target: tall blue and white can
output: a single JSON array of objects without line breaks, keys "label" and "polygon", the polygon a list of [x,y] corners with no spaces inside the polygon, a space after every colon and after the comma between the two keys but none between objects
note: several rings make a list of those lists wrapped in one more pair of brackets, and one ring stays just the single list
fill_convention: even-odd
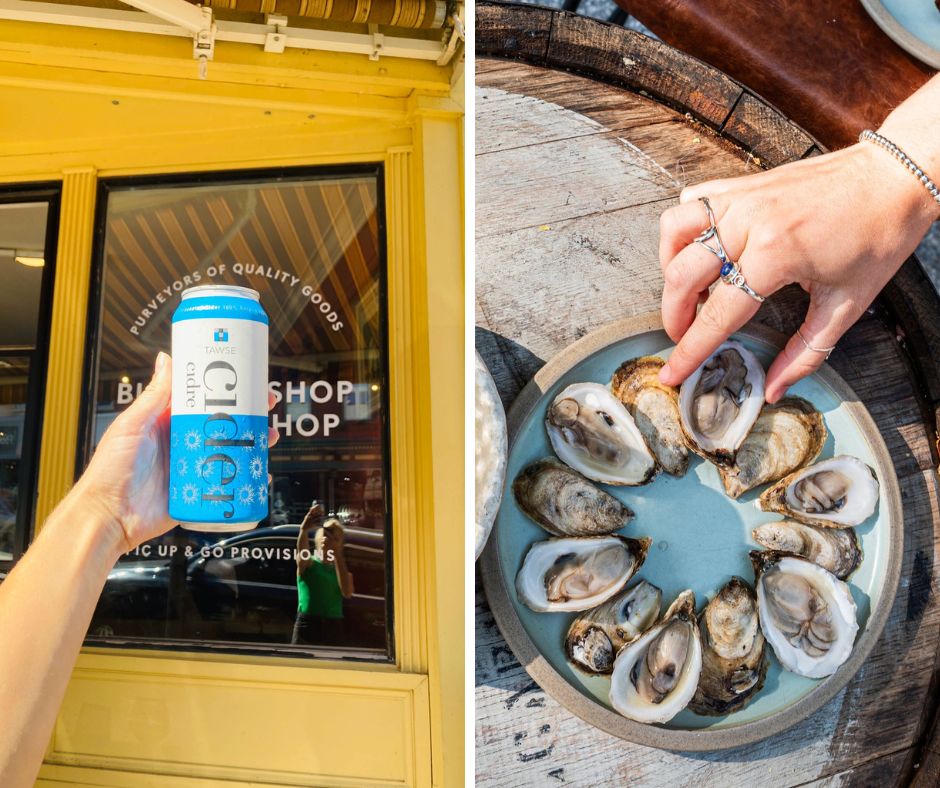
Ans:
[{"label": "tall blue and white can", "polygon": [[181,302],[172,317],[172,385],[169,475],[169,515],[186,528],[203,531],[239,531],[251,529],[268,514],[268,419],[267,415],[268,369],[268,318],[254,289],[225,285],[191,287],[181,293]]}]

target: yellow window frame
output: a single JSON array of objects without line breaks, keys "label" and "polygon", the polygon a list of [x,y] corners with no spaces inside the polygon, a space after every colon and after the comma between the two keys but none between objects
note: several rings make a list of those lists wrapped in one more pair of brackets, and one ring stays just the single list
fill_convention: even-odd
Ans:
[{"label": "yellow window frame", "polygon": [[[77,30],[22,23],[0,23],[0,96],[27,115],[55,105],[60,132],[37,137],[12,128],[0,133],[0,183],[61,180],[62,195],[36,516],[37,528],[72,484],[79,426],[97,180],[109,176],[369,162],[384,163],[388,268],[395,665],[379,665],[148,650],[82,649],[48,749],[39,785],[89,782],[104,785],[459,785],[463,779],[463,278],[462,84],[450,67],[331,53],[288,52],[273,59],[246,45],[219,46],[207,82],[199,81],[184,42],[106,31]],[[206,123],[216,124],[208,145]]]}]

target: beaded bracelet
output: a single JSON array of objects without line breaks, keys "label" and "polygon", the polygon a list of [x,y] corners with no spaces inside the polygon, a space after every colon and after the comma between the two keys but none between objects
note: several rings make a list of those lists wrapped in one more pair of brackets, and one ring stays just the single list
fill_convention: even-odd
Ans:
[{"label": "beaded bracelet", "polygon": [[868,141],[881,147],[898,159],[906,168],[918,178],[936,202],[940,205],[940,190],[936,185],[913,160],[896,145],[885,137],[871,130],[864,130],[859,137],[859,141]]}]

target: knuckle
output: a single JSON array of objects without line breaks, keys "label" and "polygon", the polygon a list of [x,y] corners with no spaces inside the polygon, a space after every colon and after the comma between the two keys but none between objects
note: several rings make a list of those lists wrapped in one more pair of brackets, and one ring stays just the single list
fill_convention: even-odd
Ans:
[{"label": "knuckle", "polygon": [[724,306],[718,299],[713,296],[706,301],[699,312],[698,319],[702,327],[710,332],[717,333],[726,331],[726,310]]},{"label": "knuckle", "polygon": [[671,235],[677,225],[676,208],[669,208],[661,213],[659,221],[661,234],[665,236]]},{"label": "knuckle", "polygon": [[674,261],[664,272],[664,280],[667,287],[671,289],[681,289],[686,282],[686,275],[680,262]]}]

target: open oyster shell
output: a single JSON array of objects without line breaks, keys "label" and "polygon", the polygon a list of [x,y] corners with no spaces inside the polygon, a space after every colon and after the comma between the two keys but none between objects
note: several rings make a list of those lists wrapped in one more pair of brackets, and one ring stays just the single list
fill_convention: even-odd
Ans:
[{"label": "open oyster shell", "polygon": [[611,673],[617,652],[626,644],[633,641],[655,623],[661,611],[661,590],[643,579],[637,582],[608,601],[578,616],[571,624],[565,642],[565,651],[568,658],[575,666],[589,673]]},{"label": "open oyster shell", "polygon": [[796,397],[787,397],[774,404],[764,404],[758,418],[736,453],[733,464],[718,467],[726,493],[733,498],[761,485],[778,480],[795,470],[815,460],[826,441],[827,431],[821,414],[806,400]]},{"label": "open oyster shell", "polygon": [[679,414],[678,391],[675,387],[666,386],[659,382],[658,374],[664,363],[662,358],[651,356],[644,356],[624,362],[612,376],[611,388],[633,417],[639,430],[658,463],[668,473],[679,478],[686,473],[688,466],[688,450],[683,437]]},{"label": "open oyster shell", "polygon": [[529,550],[516,577],[516,590],[521,601],[536,612],[560,612],[583,611],[605,602],[617,593],[637,571],[645,559],[651,540],[647,538],[635,539],[612,535],[596,537],[556,538],[534,543]]},{"label": "open oyster shell", "polygon": [[806,524],[837,528],[860,525],[875,512],[879,496],[879,484],[874,471],[859,459],[848,455],[840,455],[798,470],[782,479],[760,495],[759,504],[761,509],[780,513]]},{"label": "open oyster shell", "polygon": [[623,647],[616,658],[612,674],[609,700],[614,709],[626,717],[643,723],[659,723],[668,721],[688,704],[697,689],[702,663],[702,648],[699,630],[695,617],[695,597],[690,589],[681,593],[666,612],[662,620],[633,642]]},{"label": "open oyster shell", "polygon": [[679,396],[680,419],[686,442],[693,451],[718,464],[730,464],[758,417],[764,401],[765,372],[754,354],[737,341],[726,341],[694,372],[681,385]]},{"label": "open oyster shell", "polygon": [[724,715],[744,708],[763,686],[768,663],[765,652],[765,639],[759,629],[756,592],[741,577],[733,577],[706,606],[698,618],[703,646],[702,668],[696,692],[688,707],[697,714],[712,716]]},{"label": "open oyster shell", "polygon": [[822,678],[832,674],[847,660],[853,648],[858,628],[855,604],[847,585],[822,567],[801,557],[770,551],[751,551],[750,556],[755,572],[761,630],[784,668],[799,675],[811,678]]},{"label": "open oyster shell", "polygon": [[656,463],[632,417],[623,405],[605,386],[594,383],[579,383],[568,386],[551,402],[546,415],[546,427],[553,449],[561,460],[589,479],[612,485],[638,485],[647,483],[655,473]]},{"label": "open oyster shell", "polygon": [[842,580],[846,579],[861,565],[862,553],[855,530],[851,527],[841,528],[823,528],[790,520],[762,524],[752,531],[753,539],[769,550],[790,553],[803,557],[822,567]]},{"label": "open oyster shell", "polygon": [[514,496],[521,509],[548,532],[557,536],[585,536],[606,535],[626,526],[634,514],[627,506],[583,477],[573,469],[551,458],[547,458],[533,463],[520,472],[513,484]]}]

